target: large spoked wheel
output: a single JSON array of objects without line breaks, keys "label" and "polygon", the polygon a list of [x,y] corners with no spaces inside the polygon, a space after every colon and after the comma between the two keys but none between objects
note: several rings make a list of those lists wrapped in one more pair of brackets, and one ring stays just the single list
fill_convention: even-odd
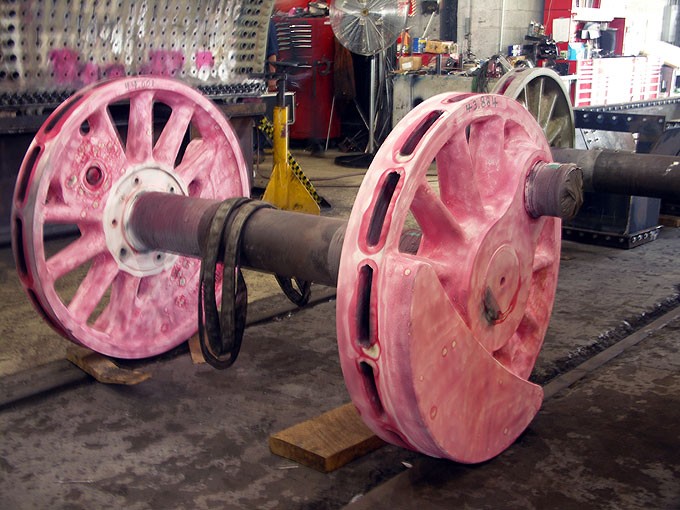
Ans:
[{"label": "large spoked wheel", "polygon": [[491,93],[504,95],[518,101],[529,111],[540,126],[551,146],[569,148],[574,147],[575,127],[573,110],[567,89],[559,75],[550,69],[542,68],[524,68],[513,70],[505,74],[496,84]]},{"label": "large spoked wheel", "polygon": [[337,309],[338,342],[344,377],[352,399],[366,423],[383,439],[434,456],[465,462],[479,462],[497,455],[517,438],[538,411],[542,400],[542,388],[527,381],[540,349],[547,328],[556,287],[559,260],[560,220],[553,218],[531,218],[524,206],[525,183],[530,169],[539,162],[551,162],[550,150],[542,131],[528,111],[509,98],[495,95],[443,94],[423,102],[400,122],[379,150],[361,186],[347,227],[339,275]]},{"label": "large spoked wheel", "polygon": [[[81,91],[59,107],[38,132],[23,162],[15,191],[12,216],[13,245],[20,278],[36,308],[55,328],[71,340],[105,354],[125,358],[141,358],[165,352],[190,337],[197,330],[196,311],[200,261],[165,253],[137,253],[124,228],[132,203],[141,192],[156,191],[217,199],[248,195],[247,168],[235,134],[218,107],[189,86],[169,79],[135,77],[100,83]],[[43,235],[46,224],[75,224],[81,236],[53,255],[46,253]],[[111,112],[123,112],[125,126],[115,126]]]}]

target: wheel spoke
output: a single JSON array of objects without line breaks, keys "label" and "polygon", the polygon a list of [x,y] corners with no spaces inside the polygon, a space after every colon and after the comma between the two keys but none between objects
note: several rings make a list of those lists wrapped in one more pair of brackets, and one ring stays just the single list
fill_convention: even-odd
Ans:
[{"label": "wheel spoke", "polygon": [[102,107],[94,112],[88,119],[91,130],[91,136],[103,139],[112,144],[112,151],[121,156],[121,164],[123,161],[125,152],[120,137],[120,135],[114,124],[109,111],[107,107]]},{"label": "wheel spoke", "polygon": [[130,98],[130,113],[128,125],[126,152],[128,160],[134,163],[142,163],[149,159],[152,155],[153,127],[153,103],[154,91],[144,91],[135,95]]},{"label": "wheel spoke", "polygon": [[552,118],[558,100],[558,96],[556,93],[550,95],[550,103],[546,111],[548,113],[542,118],[537,119],[541,127],[545,133]]},{"label": "wheel spoke", "polygon": [[140,283],[142,279],[131,275],[125,272],[119,271],[112,282],[110,299],[109,303],[102,313],[95,322],[95,328],[99,329],[110,335],[115,329],[116,336],[120,337],[123,332],[131,325],[132,317],[132,313],[135,308],[135,302]]},{"label": "wheel spoke", "polygon": [[489,174],[495,174],[499,172],[499,164],[501,163],[504,150],[504,119],[498,116],[475,122],[470,125],[470,137],[469,142],[472,159],[474,166],[475,175],[488,178]]},{"label": "wheel spoke", "polygon": [[217,152],[213,146],[200,139],[194,139],[188,145],[181,163],[177,166],[176,171],[182,178],[187,185],[192,181],[200,174],[209,175],[210,171],[213,167],[217,158]]},{"label": "wheel spoke", "polygon": [[168,164],[166,165],[174,166],[181,144],[185,136],[195,110],[193,105],[183,104],[171,110],[173,111],[160,136],[153,151],[155,160]]},{"label": "wheel spoke", "polygon": [[50,277],[55,281],[61,277],[102,253],[107,249],[103,235],[93,232],[84,235],[56,254],[47,260],[47,271]]},{"label": "wheel spoke", "polygon": [[88,320],[106,292],[119,270],[115,261],[107,254],[101,254],[95,258],[86,276],[82,281],[68,307],[71,314],[80,322],[84,323]]},{"label": "wheel spoke", "polygon": [[523,88],[518,95],[516,100],[526,109],[528,110],[528,103],[526,91],[526,88]]},{"label": "wheel spoke", "polygon": [[533,101],[531,99],[528,88],[528,85],[525,85],[523,89],[521,94],[523,95],[524,99],[523,103],[522,103],[525,108],[531,112],[532,110],[531,106]]},{"label": "wheel spoke", "polygon": [[464,242],[465,234],[463,229],[449,210],[427,182],[423,182],[418,188],[411,205],[411,210],[423,233],[419,250],[421,254],[431,253],[443,244],[448,245],[456,241],[459,245]]},{"label": "wheel spoke", "polygon": [[544,88],[545,78],[541,76],[538,81],[538,90],[537,95],[536,106],[535,119],[538,121],[541,117],[543,100],[544,96]]},{"label": "wheel spoke", "polygon": [[537,273],[542,271],[550,267],[554,264],[554,258],[548,253],[539,251],[535,254],[532,269],[533,273]]},{"label": "wheel spoke", "polygon": [[514,189],[516,185],[506,178],[501,180],[500,175],[515,175],[502,167],[509,163],[513,165],[517,162],[508,161],[505,150],[505,120],[499,116],[494,116],[481,121],[473,122],[470,126],[470,134],[469,143],[475,174],[476,187],[484,205],[489,206],[495,211],[498,200],[506,196],[509,189]]},{"label": "wheel spoke", "polygon": [[527,310],[521,320],[516,332],[512,336],[507,343],[493,353],[494,357],[507,368],[520,377],[525,378],[529,376],[539,350],[542,337],[541,330],[541,325],[536,316],[531,312]]},{"label": "wheel spoke", "polygon": [[45,223],[70,224],[91,224],[101,222],[103,217],[103,208],[95,209],[89,208],[83,217],[83,212],[80,208],[61,203],[50,203],[44,205],[45,219]]},{"label": "wheel spoke", "polygon": [[539,113],[541,97],[540,94],[540,88],[539,81],[535,80],[526,84],[524,88],[526,99],[526,106],[527,110],[531,113],[534,118],[538,118],[538,113]]},{"label": "wheel spoke", "polygon": [[548,143],[552,146],[557,139],[559,138],[563,131],[568,128],[568,118],[555,118],[553,122],[548,125],[546,129],[546,136]]},{"label": "wheel spoke", "polygon": [[484,209],[477,185],[474,165],[470,152],[470,147],[463,130],[455,136],[443,147],[437,155],[437,169],[441,199],[449,209],[466,218],[480,217],[484,215]]},{"label": "wheel spoke", "polygon": [[527,310],[522,318],[520,323],[520,327],[523,333],[534,334],[540,331],[542,327],[540,323],[534,313],[528,310]]}]

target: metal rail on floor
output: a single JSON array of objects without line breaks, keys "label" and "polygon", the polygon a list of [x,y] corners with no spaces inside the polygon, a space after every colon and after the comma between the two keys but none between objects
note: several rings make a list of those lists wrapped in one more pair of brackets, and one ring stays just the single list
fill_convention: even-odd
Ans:
[{"label": "metal rail on floor", "polygon": [[[14,403],[54,391],[93,381],[92,377],[66,359],[60,359],[32,368],[0,378],[0,410]],[[277,304],[278,299],[264,298],[250,304],[251,313],[246,322],[246,328],[273,321],[279,318],[292,315],[300,311],[334,299],[336,294],[336,288],[319,287],[306,306],[301,308],[287,301],[280,300],[284,304]],[[171,358],[186,353],[187,349],[181,346],[169,353],[162,355],[164,359]],[[135,363],[135,366],[145,365],[159,358],[155,357]]]}]

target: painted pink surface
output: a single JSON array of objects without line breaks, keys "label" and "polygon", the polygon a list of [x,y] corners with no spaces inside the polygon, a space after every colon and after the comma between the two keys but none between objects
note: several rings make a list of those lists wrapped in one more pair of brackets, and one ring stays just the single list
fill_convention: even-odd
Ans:
[{"label": "painted pink surface", "polygon": [[99,66],[91,62],[89,62],[81,69],[80,74],[81,81],[86,85],[90,85],[96,82],[100,79],[99,72],[100,74]]},{"label": "painted pink surface", "polygon": [[204,67],[213,68],[215,61],[212,52],[208,51],[200,51],[195,53],[196,66],[198,70],[202,69]]},{"label": "painted pink surface", "polygon": [[[79,87],[91,85],[103,78],[108,78],[125,77],[127,73],[124,65],[115,63],[102,65],[101,67],[93,62],[81,63],[81,59],[79,53],[67,48],[58,50],[54,50],[49,53],[49,61],[52,74],[55,81],[61,85],[69,85],[75,87]],[[161,70],[155,74],[163,74],[164,70],[159,63],[156,67]],[[170,68],[174,66],[171,59]],[[177,55],[173,58],[177,61]]]},{"label": "painted pink surface", "polygon": [[[518,103],[501,96],[447,93],[429,99],[410,112],[391,133],[378,151],[357,195],[345,236],[338,283],[337,322],[339,352],[347,388],[363,419],[383,439],[430,455],[469,463],[487,460],[509,447],[541,407],[542,389],[526,381],[533,367],[547,328],[556,287],[559,258],[560,221],[552,218],[533,219],[524,211],[524,185],[529,170],[537,161],[551,161],[548,144],[535,120]],[[399,251],[399,241],[409,211],[420,227],[422,238],[416,255]],[[436,160],[437,176],[427,174],[432,161]],[[373,270],[369,285],[366,266]]]},{"label": "painted pink surface", "polygon": [[[77,93],[54,112],[37,134],[21,167],[15,191],[12,215],[13,243],[21,281],[38,310],[54,328],[71,340],[104,354],[125,358],[142,358],[163,353],[189,338],[197,329],[196,318],[199,260],[182,257],[160,274],[139,278],[119,269],[106,246],[104,229],[123,227],[103,224],[103,211],[112,187],[130,171],[144,166],[175,171],[192,196],[220,199],[249,195],[247,169],[236,135],[219,108],[192,88],[180,82],[164,78],[146,78],[132,77],[94,85]],[[46,258],[43,242],[43,228],[46,223],[77,224],[82,236],[56,254]],[[56,292],[55,283],[63,276],[86,264],[90,264],[73,298],[67,302]],[[106,106],[127,99],[131,102],[126,144],[122,142]],[[172,113],[154,146],[152,105],[160,101],[172,108]],[[173,166],[189,122],[198,134],[189,144],[179,166]],[[94,185],[87,181],[88,169],[100,168],[102,176]],[[100,302],[106,306],[97,318],[95,309]],[[106,304],[104,297],[110,289],[110,298]],[[86,120],[90,129],[80,129]]]},{"label": "painted pink surface", "polygon": [[48,56],[54,79],[60,84],[67,84],[74,83],[79,81],[79,74],[80,66],[78,53],[67,48],[57,50],[53,50],[49,52]]},{"label": "painted pink surface", "polygon": [[102,70],[102,76],[105,78],[112,78],[125,77],[126,73],[125,66],[121,64],[110,64],[104,66]]},{"label": "painted pink surface", "polygon": [[183,54],[179,51],[161,50],[149,51],[149,63],[146,65],[141,67],[140,74],[171,77],[175,76],[182,68],[185,58]]}]

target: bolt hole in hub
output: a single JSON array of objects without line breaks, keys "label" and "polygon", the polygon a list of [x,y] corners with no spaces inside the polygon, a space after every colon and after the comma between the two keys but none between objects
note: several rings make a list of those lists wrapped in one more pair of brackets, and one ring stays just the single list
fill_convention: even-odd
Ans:
[{"label": "bolt hole in hub", "polygon": [[[20,169],[13,205],[13,247],[24,287],[36,306],[58,331],[70,339],[104,354],[125,358],[139,358],[160,354],[188,339],[196,330],[197,287],[200,262],[195,259],[152,251],[145,253],[127,231],[127,220],[136,198],[151,190],[220,200],[248,194],[247,169],[235,133],[218,107],[192,88],[178,81],[153,77],[132,77],[96,84],[79,92],[59,107],[39,131]],[[80,236],[67,242],[45,244],[43,233],[46,225],[75,225]]]},{"label": "bolt hole in hub", "polygon": [[90,190],[96,190],[103,183],[104,177],[102,170],[96,166],[92,166],[87,169],[85,176],[85,181],[87,185]]},{"label": "bolt hole in hub", "polygon": [[353,400],[363,419],[383,439],[434,456],[465,462],[480,462],[497,454],[512,443],[538,411],[542,398],[541,388],[527,381],[545,335],[555,293],[559,255],[559,219],[528,215],[524,201],[525,184],[531,169],[539,162],[551,161],[549,146],[539,125],[516,101],[497,95],[441,94],[418,105],[397,126],[379,149],[356,198],[346,232],[338,280],[337,323],[339,349],[344,377]]}]

